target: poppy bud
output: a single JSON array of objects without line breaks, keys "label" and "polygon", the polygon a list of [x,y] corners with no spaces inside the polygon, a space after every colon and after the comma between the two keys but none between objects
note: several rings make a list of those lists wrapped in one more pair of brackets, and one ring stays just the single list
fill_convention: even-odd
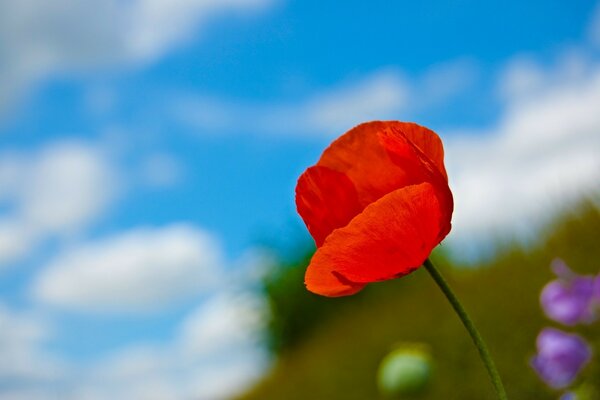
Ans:
[{"label": "poppy bud", "polygon": [[387,355],[382,361],[380,365],[377,378],[379,390],[385,395],[390,397],[408,395],[413,395],[421,393],[425,390],[431,378],[432,372],[432,361],[427,347],[421,344],[403,344]]}]

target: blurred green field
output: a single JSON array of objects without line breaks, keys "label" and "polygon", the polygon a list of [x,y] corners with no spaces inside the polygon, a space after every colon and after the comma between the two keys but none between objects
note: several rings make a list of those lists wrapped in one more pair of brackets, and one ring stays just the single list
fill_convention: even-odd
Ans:
[{"label": "blurred green field", "polygon": [[[382,398],[377,389],[375,378],[378,364],[397,342],[422,342],[430,345],[435,362],[434,376],[428,391],[418,399],[470,400],[495,399],[491,385],[473,344],[448,303],[425,270],[421,269],[402,279],[371,285],[361,293],[352,297],[335,299],[322,298],[307,292],[303,286],[303,274],[308,257],[303,257],[302,261],[280,266],[266,281],[265,290],[271,302],[272,314],[269,329],[269,345],[278,358],[268,375],[238,400],[361,400]],[[536,400],[557,399],[559,394],[546,388],[527,364],[534,351],[535,339],[540,329],[546,326],[559,326],[545,318],[539,306],[538,295],[544,284],[553,278],[549,266],[552,259],[560,256],[576,271],[582,273],[597,273],[600,269],[600,210],[587,202],[576,211],[560,218],[545,229],[539,241],[524,248],[517,245],[505,246],[494,258],[475,269],[451,264],[441,252],[434,254],[433,259],[443,271],[488,343],[504,381],[510,399]],[[600,321],[593,325],[574,329],[586,337],[596,349],[600,349]],[[595,361],[585,370],[582,378],[600,389],[600,361],[597,356]]]}]

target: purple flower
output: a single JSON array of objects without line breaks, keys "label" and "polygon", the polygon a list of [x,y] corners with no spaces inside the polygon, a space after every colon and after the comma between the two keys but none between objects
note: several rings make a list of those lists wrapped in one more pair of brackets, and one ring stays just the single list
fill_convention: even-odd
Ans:
[{"label": "purple flower", "polygon": [[531,365],[543,381],[549,386],[556,389],[560,389],[566,387],[575,379],[577,375],[591,359],[591,350],[588,344],[578,334],[569,334],[553,328],[544,328],[537,337],[536,343],[538,354],[531,359]]},{"label": "purple flower", "polygon": [[580,323],[589,323],[594,321],[596,317],[595,312],[597,302],[600,301],[600,277],[596,278],[589,276],[580,276],[571,271],[567,265],[561,260],[555,260],[552,265],[552,269],[559,278],[547,284],[542,291],[540,298],[541,305],[546,315],[551,319],[566,325],[571,326]]},{"label": "purple flower", "polygon": [[593,296],[594,298],[594,302],[596,306],[600,306],[600,274],[598,274],[594,281],[594,292]]}]

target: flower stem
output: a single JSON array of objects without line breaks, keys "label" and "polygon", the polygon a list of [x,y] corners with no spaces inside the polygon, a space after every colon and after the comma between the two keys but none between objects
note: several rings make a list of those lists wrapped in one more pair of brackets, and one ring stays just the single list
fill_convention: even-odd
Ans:
[{"label": "flower stem", "polygon": [[431,261],[428,258],[423,264],[436,283],[445,295],[464,325],[478,350],[481,358],[488,372],[497,395],[500,400],[507,400],[507,395],[494,362],[484,341],[468,314],[444,278]]}]

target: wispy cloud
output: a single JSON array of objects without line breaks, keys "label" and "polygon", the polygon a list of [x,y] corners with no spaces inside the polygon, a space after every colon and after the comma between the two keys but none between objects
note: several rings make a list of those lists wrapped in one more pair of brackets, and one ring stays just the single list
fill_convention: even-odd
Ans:
[{"label": "wispy cloud", "polygon": [[511,235],[516,233],[524,237],[536,231],[546,217],[585,195],[590,195],[600,188],[600,115],[597,108],[600,103],[600,65],[580,57],[571,51],[559,56],[554,66],[546,67],[532,59],[515,58],[514,62],[509,63],[499,83],[499,91],[505,95],[505,111],[495,126],[488,129],[447,134],[447,156],[449,173],[456,200],[453,232],[450,241],[460,242],[459,250],[465,246],[481,244],[481,238],[488,238],[492,235]]},{"label": "wispy cloud", "polygon": [[128,399],[152,400],[163,399],[192,399],[215,400],[228,398],[259,377],[268,365],[269,360],[264,348],[258,345],[261,340],[265,306],[263,298],[251,292],[230,288],[212,296],[184,319],[174,330],[173,336],[165,343],[140,343],[124,348],[95,361],[82,365],[70,360],[52,357],[44,352],[42,344],[50,332],[48,327],[40,316],[17,313],[0,305],[0,325],[12,328],[0,330],[0,346],[3,356],[0,362],[0,397],[8,399],[33,399],[46,400],[55,399],[58,392],[61,399],[93,399],[97,400]]},{"label": "wispy cloud", "polygon": [[595,11],[592,16],[590,24],[588,28],[588,35],[590,42],[600,48],[600,1],[596,7]]},{"label": "wispy cloud", "polygon": [[[352,125],[360,120],[387,117],[391,117],[407,103],[407,86],[399,73],[393,70],[382,70],[374,73],[360,80],[347,83],[315,94],[310,97],[297,102],[257,103],[253,101],[227,100],[208,96],[184,95],[175,100],[171,113],[178,120],[199,130],[204,134],[236,133],[241,130],[264,134],[284,134],[315,135],[332,134],[342,126]],[[238,121],[244,121],[242,127]]]},{"label": "wispy cloud", "polygon": [[[373,74],[355,83],[317,94],[297,110],[290,110],[289,114],[296,114],[292,121],[294,125],[309,132],[318,132],[322,135],[329,135],[366,120],[389,118],[406,107],[409,99],[409,91],[408,84],[399,72],[385,70]],[[286,124],[285,114],[281,121],[272,121],[271,131],[276,131]]]},{"label": "wispy cloud", "polygon": [[9,308],[0,302],[0,351],[3,355],[0,359],[0,396],[4,393],[7,382],[20,382],[20,386],[30,388],[54,382],[68,372],[67,364],[54,358],[44,350],[43,343],[51,336],[52,329],[48,322],[38,315],[32,313],[18,312]]},{"label": "wispy cloud", "polygon": [[32,0],[25,0],[16,2],[1,2],[0,7],[0,69],[0,111],[11,105],[34,85],[42,80],[54,75],[92,71],[109,68],[139,65],[153,61],[197,34],[215,17],[230,12],[252,12],[262,9],[271,4],[272,0],[180,0],[165,2],[150,0],[83,2],[72,0],[60,0],[49,3]]},{"label": "wispy cloud", "polygon": [[[338,85],[322,89],[305,98],[286,102],[264,103],[189,94],[181,96],[173,102],[172,113],[176,119],[195,128],[204,134],[239,133],[241,128],[245,132],[276,135],[334,136],[354,125],[367,120],[384,119],[405,119],[417,112],[427,109],[438,107],[460,94],[478,78],[478,68],[474,62],[462,59],[433,66],[415,79],[410,79],[401,71],[395,68],[383,68],[360,78],[342,82]],[[241,127],[238,121],[244,121]]]},{"label": "wispy cloud", "polygon": [[183,181],[184,177],[184,168],[179,159],[171,154],[163,152],[148,154],[142,162],[140,167],[138,180],[143,184],[150,188],[161,189],[169,188],[175,186]]},{"label": "wispy cloud", "polygon": [[181,323],[171,341],[163,345],[146,345],[127,348],[106,358],[89,369],[89,373],[79,386],[79,392],[94,399],[125,399],[129,398],[144,399],[193,399],[216,400],[228,398],[260,375],[267,365],[267,357],[263,348],[257,345],[261,336],[265,308],[262,298],[247,292],[223,291],[200,306]]},{"label": "wispy cloud", "polygon": [[15,152],[5,151],[0,156],[0,204],[4,205],[6,211],[0,213],[0,238],[4,239],[0,245],[0,267],[19,261],[25,255],[34,251],[36,246],[49,237],[66,237],[84,230],[104,214],[115,199],[118,191],[118,177],[107,154],[103,150],[78,141],[65,141],[50,144],[37,151],[29,152]]},{"label": "wispy cloud", "polygon": [[33,283],[32,294],[41,303],[69,309],[89,312],[100,311],[110,312],[155,311],[160,310],[174,302],[214,289],[219,275],[223,273],[224,262],[219,243],[209,234],[191,225],[180,224],[159,228],[139,228],[69,249],[47,265]]}]

